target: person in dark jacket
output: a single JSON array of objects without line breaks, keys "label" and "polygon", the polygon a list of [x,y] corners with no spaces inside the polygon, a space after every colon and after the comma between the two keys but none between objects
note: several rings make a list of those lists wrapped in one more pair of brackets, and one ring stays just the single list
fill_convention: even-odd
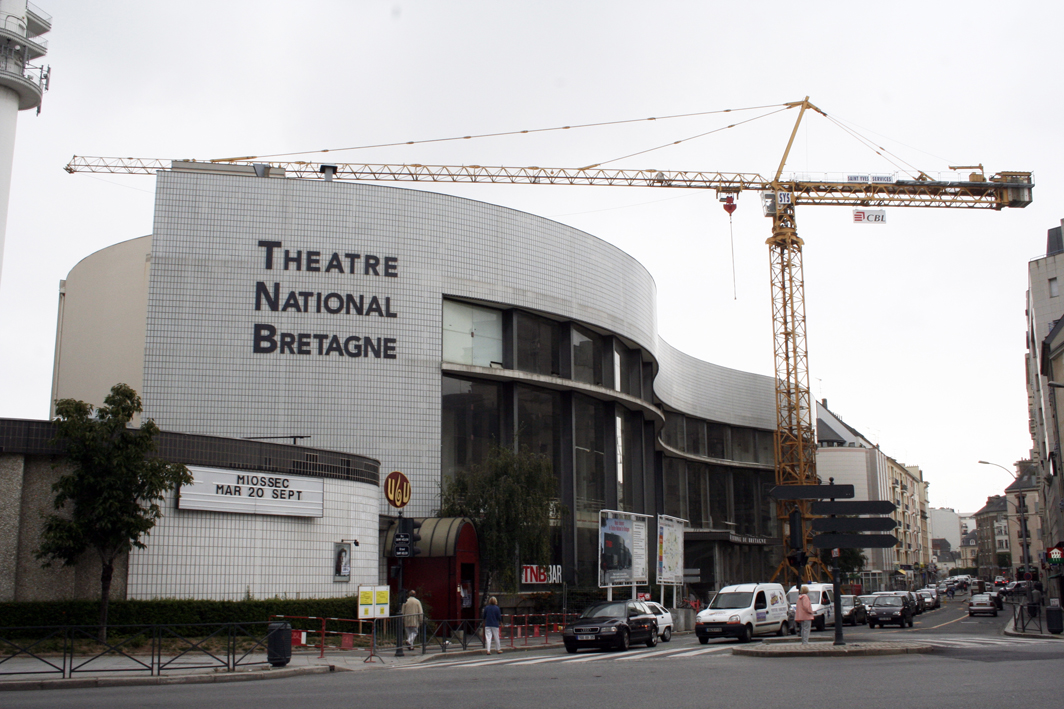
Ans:
[{"label": "person in dark jacket", "polygon": [[497,603],[497,598],[493,596],[488,599],[488,605],[486,605],[483,612],[484,624],[484,633],[487,655],[491,655],[491,648],[492,638],[494,637],[498,653],[501,654],[501,637],[500,633],[501,615],[501,611]]}]

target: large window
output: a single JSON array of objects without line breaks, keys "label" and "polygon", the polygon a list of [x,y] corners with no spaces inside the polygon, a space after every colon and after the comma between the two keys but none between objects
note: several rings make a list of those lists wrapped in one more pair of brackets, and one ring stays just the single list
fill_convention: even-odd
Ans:
[{"label": "large window", "polygon": [[583,327],[574,325],[572,335],[573,371],[573,379],[588,384],[603,385],[603,344],[602,337]]},{"label": "large window", "polygon": [[665,444],[677,450],[683,451],[685,443],[685,417],[681,414],[665,411],[665,420],[661,438]]},{"label": "large window", "polygon": [[551,462],[556,478],[560,475],[561,394],[554,391],[518,386],[515,390],[517,402],[517,441],[520,448],[526,448],[536,454],[541,455]]},{"label": "large window", "polygon": [[684,504],[686,497],[686,477],[685,460],[667,457],[664,460],[664,506],[665,514],[681,518],[687,518]]},{"label": "large window", "polygon": [[754,462],[756,458],[754,429],[735,427],[731,429],[732,449],[732,460],[747,462]]},{"label": "large window", "polygon": [[643,488],[645,479],[644,464],[643,419],[639,412],[625,412],[623,446],[624,455],[623,468],[623,487],[621,484],[620,471],[618,497],[620,509],[625,511],[646,512],[643,497]]},{"label": "large window", "polygon": [[599,510],[605,508],[605,406],[601,401],[577,394],[574,398],[574,425],[576,506],[578,512],[591,512],[597,515]]},{"label": "large window", "polygon": [[729,427],[723,424],[711,423],[707,423],[707,455],[712,458],[725,459],[728,457],[728,441]]},{"label": "large window", "polygon": [[708,466],[700,463],[687,462],[688,519],[694,528],[707,528],[711,526],[710,521],[709,487],[708,482]]},{"label": "large window", "polygon": [[449,300],[443,300],[443,361],[484,367],[501,366],[503,362],[502,311]]},{"label": "large window", "polygon": [[465,380],[444,375],[442,379],[441,444],[441,462],[443,477],[452,477],[457,470],[468,470],[472,465],[482,463],[487,459],[491,446],[499,442],[500,424],[499,412],[501,395],[501,385],[489,382]]},{"label": "large window", "polygon": [[550,376],[560,376],[559,358],[560,353],[559,322],[518,311],[515,315],[515,325],[517,334],[516,353],[516,368],[521,371]]},{"label": "large window", "polygon": [[730,496],[732,475],[730,470],[713,466],[710,470],[709,479],[709,489],[710,507],[713,529],[729,529],[727,522],[733,522],[731,514]]},{"label": "large window", "polygon": [[686,418],[686,452],[693,455],[706,456],[706,427],[703,421],[691,418]]}]

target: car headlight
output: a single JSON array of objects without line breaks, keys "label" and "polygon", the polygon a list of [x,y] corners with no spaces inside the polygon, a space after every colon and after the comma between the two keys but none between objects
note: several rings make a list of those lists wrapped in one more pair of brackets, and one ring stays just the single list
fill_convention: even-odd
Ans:
[{"label": "car headlight", "polygon": [[617,631],[617,627],[615,626],[606,626],[601,629],[602,634],[603,633],[616,633]]},{"label": "car headlight", "polygon": [[741,619],[739,615],[733,615],[728,618],[728,623],[740,623]]},{"label": "car headlight", "polygon": [[900,616],[901,614],[901,612],[900,611],[896,611],[891,615],[896,616]]},{"label": "car headlight", "polygon": [[563,635],[574,635],[574,631],[573,628],[565,628],[563,631]]}]

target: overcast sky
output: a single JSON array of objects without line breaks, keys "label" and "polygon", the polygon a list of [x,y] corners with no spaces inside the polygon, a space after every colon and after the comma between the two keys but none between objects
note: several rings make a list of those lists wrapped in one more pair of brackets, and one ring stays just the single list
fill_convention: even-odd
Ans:
[{"label": "overcast sky", "polygon": [[[932,504],[973,512],[1010,482],[1004,471],[975,461],[1010,464],[1030,454],[1023,358],[1027,262],[1045,253],[1046,230],[1061,223],[1062,163],[1061,3],[939,2],[828,2],[426,1],[180,2],[39,0],[54,19],[47,58],[54,77],[39,117],[24,111],[19,120],[0,300],[0,417],[46,418],[49,406],[58,283],[78,261],[100,248],[152,232],[154,177],[64,173],[71,155],[204,159],[338,148],[776,105],[808,97],[823,111],[925,173],[982,162],[988,171],[1034,171],[1034,204],[1021,211],[889,209],[886,225],[856,225],[848,207],[801,207],[811,393],[899,462],[923,468]],[[741,195],[733,226],[711,191],[467,184],[433,189],[512,207],[567,223],[617,245],[645,264],[658,283],[661,336],[683,351],[716,364],[773,375],[768,251],[770,227],[753,192]],[[766,114],[761,110],[517,136],[300,156],[309,160],[576,167],[611,160]],[[796,116],[793,109],[609,165],[615,167],[775,173]],[[821,115],[804,118],[787,171],[895,173],[896,167]]]}]

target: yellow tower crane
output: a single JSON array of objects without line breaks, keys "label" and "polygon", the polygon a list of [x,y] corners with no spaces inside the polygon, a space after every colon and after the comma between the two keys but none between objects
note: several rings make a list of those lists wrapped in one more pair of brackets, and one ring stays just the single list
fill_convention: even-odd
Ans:
[{"label": "yellow tower crane", "polygon": [[[937,181],[921,171],[913,180],[899,180],[887,175],[849,175],[845,181],[781,179],[794,138],[807,109],[826,114],[806,99],[784,105],[800,110],[776,174],[769,180],[756,173],[606,169],[599,167],[571,168],[372,164],[307,162],[262,162],[252,157],[205,161],[216,164],[256,165],[258,170],[281,168],[286,177],[328,180],[622,186],[632,187],[714,189],[722,202],[744,191],[759,191],[765,216],[772,217],[772,235],[767,241],[770,253],[777,424],[775,438],[775,475],[777,485],[819,485],[816,472],[814,410],[809,387],[802,254],[803,241],[797,234],[795,210],[798,205],[847,205],[853,207],[914,207],[983,209],[1022,208],[1030,204],[1034,185],[1031,172],[1000,172],[986,178],[981,165],[966,169],[978,170],[963,181]],[[129,174],[154,174],[160,170],[176,170],[193,161],[75,156],[66,167],[66,171]],[[777,501],[781,537],[793,509],[802,512],[804,549],[790,551],[806,554],[811,546],[807,501]],[[772,577],[785,583],[817,580],[826,568],[817,558],[801,572],[783,560]]]}]

